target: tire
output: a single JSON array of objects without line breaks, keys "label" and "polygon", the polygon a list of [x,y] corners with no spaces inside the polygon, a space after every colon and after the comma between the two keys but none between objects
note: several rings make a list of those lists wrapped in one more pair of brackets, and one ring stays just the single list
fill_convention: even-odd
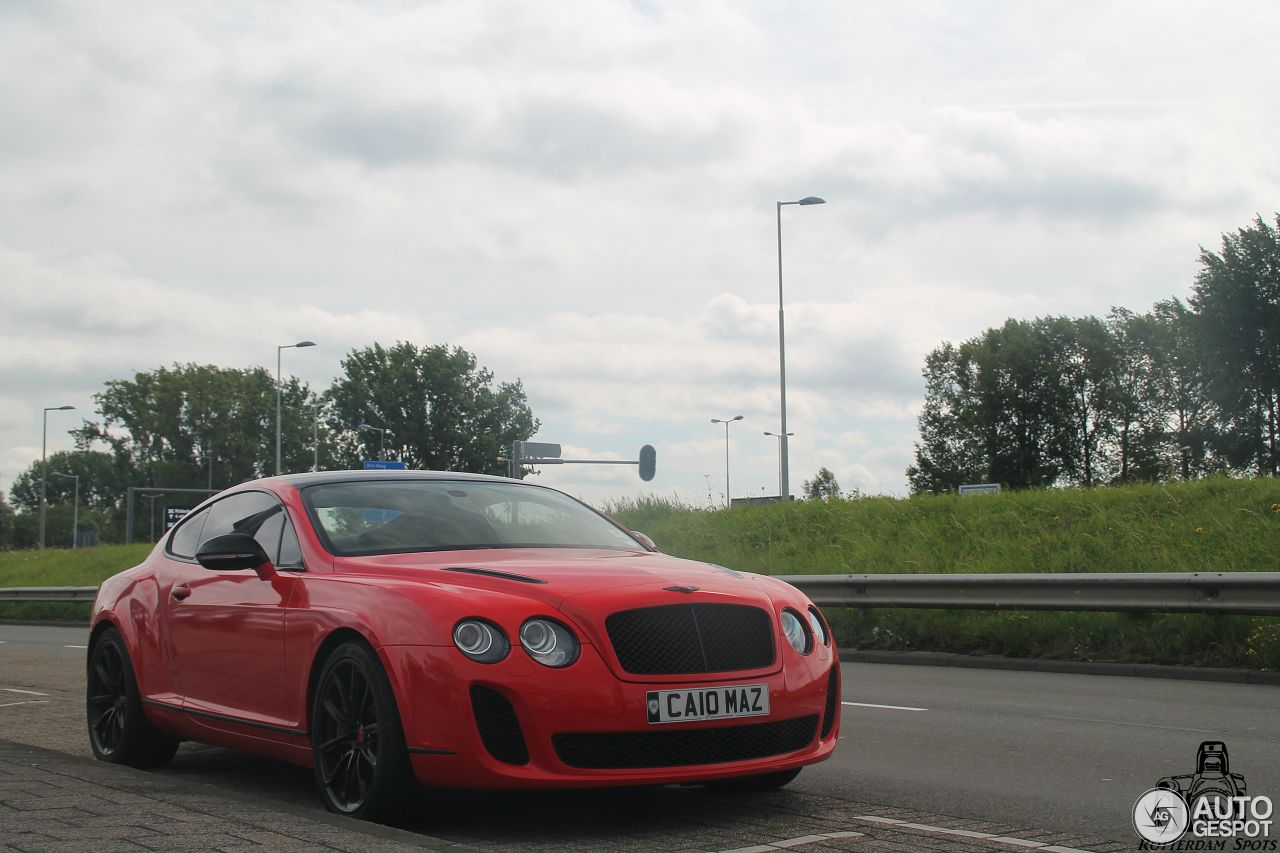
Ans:
[{"label": "tire", "polygon": [[312,702],[311,727],[312,758],[317,788],[325,807],[336,814],[391,824],[404,820],[418,790],[405,746],[404,735],[391,685],[376,655],[364,643],[348,642],[336,648],[323,663]]},{"label": "tire", "polygon": [[107,628],[98,636],[89,653],[87,668],[86,711],[89,740],[95,757],[100,760],[143,769],[158,767],[168,762],[176,751],[179,741],[163,734],[153,727],[145,715],[129,655],[122,637],[115,628]]},{"label": "tire", "polygon": [[729,792],[746,792],[774,790],[786,786],[800,774],[802,767],[791,770],[719,780],[707,783],[708,789],[716,791]]}]

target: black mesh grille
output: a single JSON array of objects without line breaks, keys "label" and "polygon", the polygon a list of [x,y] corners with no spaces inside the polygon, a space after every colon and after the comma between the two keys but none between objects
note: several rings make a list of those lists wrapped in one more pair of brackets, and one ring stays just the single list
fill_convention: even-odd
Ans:
[{"label": "black mesh grille", "polygon": [[623,670],[635,674],[685,674],[738,671],[769,666],[774,662],[774,642],[770,615],[763,610],[752,606],[719,604],[676,604],[630,610],[612,614],[606,620],[606,629]]},{"label": "black mesh grille", "polygon": [[832,666],[827,685],[827,694],[820,738],[825,739],[830,735],[835,724],[840,706],[840,692],[839,661],[835,661]]},{"label": "black mesh grille", "polygon": [[702,765],[761,758],[803,749],[813,741],[818,723],[817,714],[783,721],[713,728],[605,733],[565,733],[553,735],[552,742],[560,760],[568,766],[587,769],[647,768]]},{"label": "black mesh grille", "polygon": [[484,746],[495,759],[511,765],[526,765],[529,761],[529,754],[518,718],[509,700],[496,690],[480,685],[473,685],[470,692],[475,719]]}]

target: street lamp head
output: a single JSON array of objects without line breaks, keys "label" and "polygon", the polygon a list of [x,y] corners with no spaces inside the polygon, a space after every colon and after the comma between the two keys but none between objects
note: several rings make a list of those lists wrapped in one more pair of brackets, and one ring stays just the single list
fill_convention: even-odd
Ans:
[{"label": "street lamp head", "polygon": [[816,205],[825,203],[825,200],[819,197],[814,196],[810,196],[799,200],[798,204],[802,206]]},{"label": "street lamp head", "polygon": [[744,416],[740,414],[731,419],[734,421],[738,421],[743,420]]},{"label": "street lamp head", "polygon": [[63,405],[56,407],[46,407],[43,411],[59,411],[74,410],[76,406],[68,405]]},{"label": "street lamp head", "polygon": [[[315,342],[309,340],[305,340],[297,343],[292,346],[299,348],[311,347],[316,346]],[[816,203],[823,203],[820,199]]]}]

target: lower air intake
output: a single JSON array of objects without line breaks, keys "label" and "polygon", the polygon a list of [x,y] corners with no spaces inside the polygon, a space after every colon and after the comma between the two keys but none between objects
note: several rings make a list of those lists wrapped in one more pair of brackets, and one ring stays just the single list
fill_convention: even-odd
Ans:
[{"label": "lower air intake", "polygon": [[818,726],[817,714],[788,720],[768,723],[695,729],[600,733],[565,733],[553,735],[552,743],[560,760],[568,766],[587,769],[625,769],[704,765],[762,758],[800,750],[813,743]]},{"label": "lower air intake", "polygon": [[529,761],[529,751],[517,715],[509,700],[495,689],[475,684],[470,690],[471,702],[476,723],[483,744],[492,757],[504,763],[514,765],[526,765]]}]

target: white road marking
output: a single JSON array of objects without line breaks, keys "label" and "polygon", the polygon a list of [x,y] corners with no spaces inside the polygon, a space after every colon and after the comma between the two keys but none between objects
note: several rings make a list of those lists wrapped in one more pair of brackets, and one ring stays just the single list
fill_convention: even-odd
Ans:
[{"label": "white road marking", "polygon": [[0,688],[0,690],[7,692],[37,696],[47,696],[51,694],[41,692],[15,688]]},{"label": "white road marking", "polygon": [[1171,726],[1139,722],[1113,720],[1064,715],[1043,715],[1047,719],[1057,719],[1081,722],[1098,723],[1108,725],[1136,727],[1170,731],[1212,734],[1220,733],[1213,730],[1187,727]]},{"label": "white road marking", "polygon": [[77,649],[87,649],[87,645],[65,645],[64,648]]},{"label": "white road marking", "polygon": [[0,703],[0,708],[22,705],[37,704],[48,704],[48,700],[26,700],[22,701],[7,703]]},{"label": "white road marking", "polygon": [[930,709],[925,708],[864,703],[843,701],[841,704],[847,706],[865,707],[870,708],[895,710],[910,711],[926,711]]},{"label": "white road marking", "polygon": [[850,819],[904,829],[915,830],[966,838],[979,839],[1049,853],[1091,853],[1089,851],[1038,841],[1029,840],[970,830],[948,828],[915,823],[892,818],[877,816],[855,816]]},{"label": "white road marking", "polygon": [[830,840],[860,837],[864,837],[864,833],[846,831],[809,835],[777,841],[770,843],[725,851],[721,853],[768,853],[768,851],[784,850],[808,844]]}]

